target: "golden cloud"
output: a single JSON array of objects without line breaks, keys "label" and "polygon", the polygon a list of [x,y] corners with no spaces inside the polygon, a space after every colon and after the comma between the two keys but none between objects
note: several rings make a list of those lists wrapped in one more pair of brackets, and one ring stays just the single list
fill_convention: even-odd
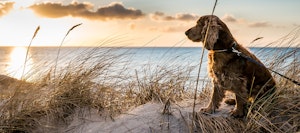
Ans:
[{"label": "golden cloud", "polygon": [[269,22],[263,21],[259,22],[253,22],[247,25],[250,27],[267,27],[272,26]]},{"label": "golden cloud", "polygon": [[237,22],[238,21],[234,16],[229,14],[225,14],[222,18],[223,21],[228,22]]},{"label": "golden cloud", "polygon": [[237,18],[234,16],[230,14],[225,14],[222,18],[223,21],[233,23],[243,24],[248,26],[249,27],[271,27],[272,25],[268,22],[267,21],[253,22],[246,20],[242,18]]},{"label": "golden cloud", "polygon": [[9,14],[7,13],[13,9],[14,2],[0,2],[0,16],[5,16],[3,15]]},{"label": "golden cloud", "polygon": [[123,4],[121,3],[115,3],[117,2],[112,3],[107,6],[100,7],[94,11],[94,6],[93,4],[84,2],[84,3],[73,2],[68,5],[64,5],[61,3],[53,3],[47,2],[49,3],[45,3],[35,4],[29,7],[32,10],[37,14],[43,17],[53,18],[57,18],[69,16],[74,17],[79,17],[94,20],[101,20],[122,19],[136,19],[144,16],[144,13],[140,10],[135,9],[131,8],[125,8]]},{"label": "golden cloud", "polygon": [[198,19],[200,17],[194,14],[183,13],[179,13],[174,16],[165,15],[163,12],[156,12],[151,14],[150,13],[150,17],[152,20],[159,21],[171,21],[175,20],[186,21],[194,21]]}]

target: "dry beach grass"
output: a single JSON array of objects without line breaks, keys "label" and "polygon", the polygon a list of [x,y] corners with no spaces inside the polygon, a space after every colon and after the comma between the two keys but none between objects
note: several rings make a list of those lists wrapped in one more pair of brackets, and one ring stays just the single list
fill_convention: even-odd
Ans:
[{"label": "dry beach grass", "polygon": [[[53,77],[54,71],[51,69],[45,73],[40,75],[39,80],[28,82],[15,79],[5,76],[1,76],[0,132],[85,132],[90,125],[85,122],[89,121],[95,125],[90,128],[97,132],[104,131],[99,128],[106,129],[104,132],[138,132],[142,131],[147,132],[163,132],[167,131],[178,132],[189,132],[193,131],[206,132],[293,132],[300,131],[300,97],[300,88],[292,83],[278,76],[275,76],[279,88],[277,94],[267,99],[263,99],[250,105],[250,109],[246,118],[242,119],[235,119],[223,113],[226,107],[220,109],[217,115],[198,114],[193,121],[191,116],[192,108],[192,102],[194,83],[190,83],[191,78],[190,73],[193,68],[192,66],[171,66],[166,63],[164,67],[157,68],[154,72],[149,66],[145,66],[141,72],[136,71],[134,75],[127,75],[122,73],[126,70],[131,68],[121,67],[115,67],[129,63],[122,58],[127,54],[117,55],[112,55],[111,49],[101,53],[96,53],[95,50],[88,51],[85,57],[79,56],[72,61],[64,68],[56,72],[55,77]],[[292,55],[299,53],[299,48],[290,49],[291,51],[276,52],[278,55],[273,56],[272,60],[267,60],[266,65],[294,79],[299,79],[300,71],[300,58]],[[197,108],[205,105],[210,93],[209,83],[199,93],[197,104]],[[123,128],[121,121],[135,122],[144,118],[151,122],[145,122],[143,126]],[[295,40],[285,39],[273,43],[286,43],[285,46],[292,42],[297,44],[298,34],[288,35]],[[96,121],[91,122],[94,117],[100,118]],[[287,58],[293,59],[286,65]],[[112,72],[116,73],[112,75],[106,74]],[[162,120],[166,121],[162,123],[157,120]],[[180,122],[172,125],[175,121]],[[24,77],[30,77],[29,74]],[[139,109],[143,111],[136,111]]]}]

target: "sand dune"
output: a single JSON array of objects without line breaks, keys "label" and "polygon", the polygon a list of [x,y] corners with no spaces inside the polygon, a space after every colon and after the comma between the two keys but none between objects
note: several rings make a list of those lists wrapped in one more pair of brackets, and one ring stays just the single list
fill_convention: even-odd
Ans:
[{"label": "sand dune", "polygon": [[[82,118],[76,117],[70,125],[64,132],[91,133],[111,132],[112,133],[125,133],[129,132],[136,133],[162,132],[183,133],[189,132],[191,129],[192,109],[193,100],[186,100],[177,104],[172,104],[169,108],[169,113],[163,114],[164,104],[151,102],[137,107],[128,112],[117,117],[113,119],[101,117],[95,110],[89,111],[92,113],[86,113]],[[229,117],[227,113],[234,107],[223,104],[216,114],[208,116],[206,117]],[[204,105],[197,103],[197,109]]]}]

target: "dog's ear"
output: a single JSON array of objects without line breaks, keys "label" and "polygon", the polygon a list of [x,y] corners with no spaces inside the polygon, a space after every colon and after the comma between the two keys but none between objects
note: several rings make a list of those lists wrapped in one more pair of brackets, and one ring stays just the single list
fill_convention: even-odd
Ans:
[{"label": "dog's ear", "polygon": [[[217,41],[219,37],[219,31],[221,28],[220,24],[219,26],[218,23],[218,18],[214,17],[212,17],[211,20],[208,19],[211,19],[209,18],[208,18],[205,23],[205,27],[207,27],[202,29],[206,31],[202,31],[202,33],[206,33],[208,26],[209,26],[208,34],[207,37],[206,41],[206,45],[209,49],[213,49],[213,46]],[[211,22],[210,23],[209,25],[209,21]],[[204,35],[205,37],[205,34]]]}]

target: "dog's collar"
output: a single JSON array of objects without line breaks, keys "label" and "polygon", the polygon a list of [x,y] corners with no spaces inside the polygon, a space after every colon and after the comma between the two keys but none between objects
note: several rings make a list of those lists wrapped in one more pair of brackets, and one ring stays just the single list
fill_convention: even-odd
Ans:
[{"label": "dog's collar", "polygon": [[215,53],[228,52],[233,52],[238,54],[239,56],[240,53],[237,49],[237,44],[235,41],[232,43],[232,47],[228,48],[229,49],[215,50],[209,50]]},{"label": "dog's collar", "polygon": [[234,40],[233,45],[231,48],[231,52],[236,53],[239,57],[242,53],[241,52],[237,50],[237,44]]},{"label": "dog's collar", "polygon": [[209,50],[215,53],[227,52],[228,50],[229,49],[225,49],[221,50]]}]

